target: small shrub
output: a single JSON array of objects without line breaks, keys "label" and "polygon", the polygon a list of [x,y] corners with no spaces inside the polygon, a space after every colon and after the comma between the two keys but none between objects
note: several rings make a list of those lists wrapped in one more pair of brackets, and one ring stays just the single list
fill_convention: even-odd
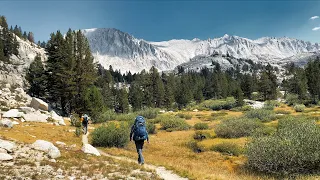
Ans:
[{"label": "small shrub", "polygon": [[214,128],[215,132],[218,137],[227,138],[233,138],[249,136],[253,133],[255,129],[263,127],[264,125],[257,119],[237,118],[239,119],[231,119],[225,120],[223,121]]},{"label": "small shrub", "polygon": [[282,110],[276,110],[275,113],[278,114],[291,114],[291,112],[290,111]]},{"label": "small shrub", "polygon": [[187,141],[186,146],[192,150],[194,152],[199,153],[204,152],[204,147],[200,146],[197,141],[193,140],[192,140],[188,142]]},{"label": "small shrub", "polygon": [[133,113],[128,113],[130,114],[117,114],[115,118],[115,120],[121,121],[125,121],[130,122],[134,121],[137,116],[137,115]]},{"label": "small shrub", "polygon": [[92,133],[92,145],[100,147],[122,147],[126,146],[129,140],[129,135],[130,131],[129,127],[127,123],[123,122],[117,123],[111,122],[106,125],[103,125],[95,129]]},{"label": "small shrub", "polygon": [[117,119],[116,118],[116,113],[114,111],[108,110],[109,111],[105,111],[99,115],[98,116],[93,122],[94,123],[101,123],[113,120]]},{"label": "small shrub", "polygon": [[269,110],[263,109],[256,109],[246,112],[245,116],[248,118],[254,118],[252,119],[256,118],[262,121],[263,122],[268,122],[276,119],[276,116],[274,112]]},{"label": "small shrub", "polygon": [[144,117],[148,119],[152,119],[156,118],[159,112],[159,110],[157,109],[152,108],[149,108],[142,110],[135,113],[136,114]]},{"label": "small shrub", "polygon": [[206,139],[212,138],[213,137],[209,132],[201,131],[196,131],[193,137],[195,141],[196,140],[201,140],[199,141]]},{"label": "small shrub", "polygon": [[190,120],[192,118],[192,114],[187,114],[179,113],[175,115],[180,118],[185,118],[186,120]]},{"label": "small shrub", "polygon": [[209,129],[209,127],[207,123],[197,123],[194,125],[194,129],[199,130],[204,130]]},{"label": "small shrub", "polygon": [[167,116],[163,118],[160,123],[162,127],[162,129],[169,131],[173,131],[186,130],[190,129],[190,125],[187,124],[184,119],[183,119],[177,117],[173,117]]},{"label": "small shrub", "polygon": [[75,134],[78,138],[81,134],[81,127],[76,127]]},{"label": "small shrub", "polygon": [[290,118],[279,120],[278,130],[270,136],[259,136],[255,137],[248,143],[246,152],[247,154],[248,160],[247,164],[249,168],[262,172],[285,175],[288,175],[302,173],[309,173],[318,172],[320,164],[320,129],[313,120],[309,120],[302,117],[288,117]]},{"label": "small shrub", "polygon": [[233,111],[248,111],[252,110],[252,107],[248,105],[243,106],[237,107],[230,109]]},{"label": "small shrub", "polygon": [[223,110],[221,109],[229,110],[234,107],[236,106],[236,99],[232,97],[227,97],[229,98],[218,100],[208,100],[202,103],[201,106],[205,108],[209,108],[213,110]]},{"label": "small shrub", "polygon": [[294,106],[294,110],[297,112],[303,112],[305,109],[305,105],[301,104],[297,104]]},{"label": "small shrub", "polygon": [[185,119],[188,120],[192,119],[192,114],[185,114]]},{"label": "small shrub", "polygon": [[227,142],[223,142],[212,146],[210,149],[210,150],[218,152],[225,154],[236,156],[238,156],[243,153],[243,149],[236,144],[235,143]]},{"label": "small shrub", "polygon": [[211,113],[211,116],[214,117],[219,117],[228,115],[228,113],[223,111],[221,111],[217,112]]},{"label": "small shrub", "polygon": [[296,94],[287,94],[285,100],[286,98],[286,102],[289,106],[300,103],[299,96]]},{"label": "small shrub", "polygon": [[277,101],[273,100],[268,100],[270,101],[266,101],[264,104],[264,105],[263,109],[270,110],[274,110],[275,107],[279,107],[280,105],[281,104]]},{"label": "small shrub", "polygon": [[149,134],[156,134],[156,128],[155,124],[151,123],[148,121],[146,125],[147,131]]},{"label": "small shrub", "polygon": [[71,122],[71,126],[77,127],[81,127],[81,123],[79,115],[75,113],[72,113],[71,118],[70,116]]}]

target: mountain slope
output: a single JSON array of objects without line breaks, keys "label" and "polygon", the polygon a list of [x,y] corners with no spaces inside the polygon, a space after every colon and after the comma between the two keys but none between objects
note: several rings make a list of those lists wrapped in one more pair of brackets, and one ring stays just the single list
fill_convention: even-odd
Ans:
[{"label": "mountain slope", "polygon": [[35,44],[28,41],[23,40],[16,36],[17,40],[19,43],[19,54],[18,56],[12,55],[10,58],[10,63],[8,64],[0,61],[0,79],[1,83],[5,84],[8,83],[15,86],[23,87],[24,83],[24,78],[26,71],[26,70],[34,59],[34,58],[37,54],[40,55],[42,60],[46,60],[45,50],[44,49],[39,47]]},{"label": "mountain slope", "polygon": [[251,59],[256,62],[279,64],[284,59],[298,63],[302,53],[304,58],[312,56],[320,50],[319,44],[314,44],[297,39],[284,37],[280,38],[264,37],[259,39],[253,40],[236,36],[225,35],[219,38],[204,40],[195,39],[191,40],[174,40],[159,42],[150,42],[143,40],[137,39],[130,35],[119,30],[115,29],[101,28],[103,29],[88,29],[83,31],[89,41],[90,46],[96,61],[97,61],[107,68],[110,64],[116,69],[120,69],[122,72],[127,71],[137,72],[143,69],[148,69],[153,65],[162,71],[174,69],[176,66],[189,61],[196,56],[209,56],[216,53],[221,54],[228,54],[236,58]]}]

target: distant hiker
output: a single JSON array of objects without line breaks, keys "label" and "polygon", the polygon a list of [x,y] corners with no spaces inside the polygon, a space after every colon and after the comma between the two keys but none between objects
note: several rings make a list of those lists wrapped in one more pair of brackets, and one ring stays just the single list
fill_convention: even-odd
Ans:
[{"label": "distant hiker", "polygon": [[130,141],[132,141],[132,138],[135,142],[136,148],[138,155],[138,163],[142,165],[144,164],[144,159],[142,154],[144,142],[146,139],[149,144],[149,139],[147,130],[146,129],[146,123],[144,117],[140,116],[137,116],[135,120],[135,122],[131,128],[130,137]]},{"label": "distant hiker", "polygon": [[87,114],[85,114],[82,116],[82,120],[83,130],[84,134],[87,134],[88,126],[88,118],[89,118]]}]

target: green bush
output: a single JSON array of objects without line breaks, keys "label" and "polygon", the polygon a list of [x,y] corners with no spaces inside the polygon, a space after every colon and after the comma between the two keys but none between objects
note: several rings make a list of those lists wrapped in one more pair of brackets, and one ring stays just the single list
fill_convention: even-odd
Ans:
[{"label": "green bush", "polygon": [[75,132],[74,132],[77,137],[79,137],[80,136],[82,131],[81,132],[81,127],[76,127],[76,128]]},{"label": "green bush", "polygon": [[246,112],[245,116],[248,118],[254,118],[252,119],[256,118],[262,121],[263,122],[268,122],[276,119],[276,116],[274,112],[269,110],[263,109],[256,109]]},{"label": "green bush", "polygon": [[108,110],[109,111],[105,111],[98,115],[98,117],[92,122],[95,123],[101,123],[106,122],[111,120],[115,120],[117,115],[114,111]]},{"label": "green bush", "polygon": [[200,141],[204,139],[214,138],[212,136],[212,134],[211,136],[209,132],[201,131],[196,131],[194,135],[193,136],[194,140],[200,140]]},{"label": "green bush", "polygon": [[222,121],[221,123],[215,126],[214,130],[216,134],[218,137],[227,138],[233,138],[249,136],[258,128],[260,128],[264,126],[258,119],[238,118],[236,119],[230,119]]},{"label": "green bush", "polygon": [[197,141],[193,140],[192,140],[188,142],[187,141],[186,146],[192,150],[192,151],[197,153],[204,152],[204,147],[200,146]]},{"label": "green bush", "polygon": [[281,104],[277,101],[273,100],[268,100],[270,101],[266,101],[264,105],[263,109],[270,110],[274,110],[275,107],[279,107],[280,105]]},{"label": "green bush", "polygon": [[[214,117],[219,117],[228,115],[228,113],[223,111],[221,111],[217,112],[211,113],[211,116]],[[202,116],[202,115],[201,114],[201,116]]]},{"label": "green bush", "polygon": [[156,118],[159,112],[159,109],[149,108],[147,108],[145,109],[134,113],[140,116],[142,116],[146,118],[147,119],[152,119]]},{"label": "green bush", "polygon": [[243,153],[243,149],[236,144],[235,143],[227,142],[223,142],[212,146],[210,149],[210,150],[223,153],[224,154],[232,155],[237,156],[238,156]]},{"label": "green bush", "polygon": [[278,130],[270,136],[259,136],[253,137],[252,141],[249,142],[247,146],[247,154],[248,160],[247,164],[249,168],[262,172],[287,175],[302,173],[308,173],[319,172],[320,162],[320,130],[315,121],[306,119],[302,117],[288,117],[290,118],[279,120]]},{"label": "green bush", "polygon": [[297,104],[294,106],[294,110],[297,112],[303,112],[305,109],[305,105],[303,104]]},{"label": "green bush", "polygon": [[236,106],[236,99],[235,99],[232,97],[227,97],[229,98],[218,100],[208,100],[202,103],[201,106],[203,106],[205,108],[209,108],[213,110],[223,110],[221,109],[229,110],[234,107]]},{"label": "green bush", "polygon": [[155,124],[151,123],[148,121],[146,125],[147,132],[150,134],[156,134],[156,128]]},{"label": "green bush", "polygon": [[275,113],[278,114],[291,114],[291,112],[290,111],[282,110],[276,110]]},{"label": "green bush", "polygon": [[175,115],[180,118],[185,118],[186,120],[190,120],[192,118],[192,114],[187,114],[179,113]]},{"label": "green bush", "polygon": [[230,109],[233,111],[248,111],[252,110],[252,107],[248,105],[243,106],[237,107]]},{"label": "green bush", "polygon": [[182,119],[177,117],[163,116],[165,117],[161,120],[160,124],[164,130],[169,131],[173,131],[186,130],[190,129],[190,125],[187,124],[184,119]]},{"label": "green bush", "polygon": [[75,113],[72,113],[71,118],[70,116],[71,122],[71,126],[77,127],[81,127],[82,123],[81,125],[81,121],[79,115]]},{"label": "green bush", "polygon": [[199,130],[204,130],[209,129],[209,127],[207,123],[197,123],[194,125],[194,129]]},{"label": "green bush", "polygon": [[118,114],[115,116],[115,120],[121,121],[125,121],[130,122],[134,121],[137,116],[137,115],[133,113],[123,114],[119,113],[121,114]]},{"label": "green bush", "polygon": [[300,103],[299,96],[296,94],[287,94],[285,100],[286,98],[286,102],[289,106]]},{"label": "green bush", "polygon": [[92,137],[92,145],[100,147],[122,147],[126,146],[129,140],[129,137],[130,129],[127,123],[123,122],[118,123],[112,122],[111,122],[106,125],[103,125],[97,128],[93,131],[91,135]]}]

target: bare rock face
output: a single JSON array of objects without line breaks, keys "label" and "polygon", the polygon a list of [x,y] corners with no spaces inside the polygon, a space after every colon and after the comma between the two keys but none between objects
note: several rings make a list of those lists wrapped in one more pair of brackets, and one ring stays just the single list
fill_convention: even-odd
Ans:
[{"label": "bare rock face", "polygon": [[34,108],[35,110],[39,110],[39,109],[41,110],[48,111],[49,109],[48,103],[47,103],[40,99],[33,97],[31,103],[30,102],[30,107]]}]

